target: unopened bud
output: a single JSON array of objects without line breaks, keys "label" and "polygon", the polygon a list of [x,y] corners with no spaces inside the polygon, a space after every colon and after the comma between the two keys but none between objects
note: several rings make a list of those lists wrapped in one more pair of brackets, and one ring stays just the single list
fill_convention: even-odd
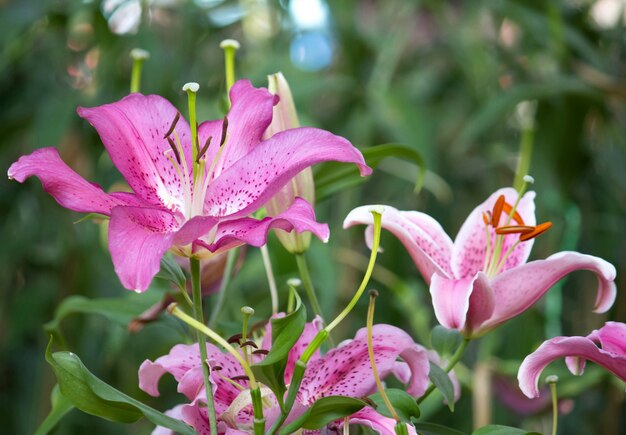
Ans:
[{"label": "unopened bud", "polygon": [[523,178],[524,182],[528,183],[529,184],[534,184],[535,180],[534,177],[533,177],[529,175],[525,175]]},{"label": "unopened bud", "polygon": [[243,306],[242,308],[241,306],[241,313],[245,315],[251,316],[254,315],[255,311],[252,307],[247,306]]}]

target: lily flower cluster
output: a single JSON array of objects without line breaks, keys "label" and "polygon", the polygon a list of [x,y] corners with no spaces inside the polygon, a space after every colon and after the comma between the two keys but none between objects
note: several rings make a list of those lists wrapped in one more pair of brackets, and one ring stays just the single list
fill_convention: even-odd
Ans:
[{"label": "lily flower cluster", "polygon": [[[293,421],[320,398],[329,396],[364,397],[376,391],[376,386],[369,361],[366,328],[361,328],[352,340],[348,340],[323,355],[317,350],[308,365],[294,406],[285,423]],[[168,355],[163,356],[154,361],[146,360],[141,366],[139,372],[139,384],[141,389],[154,396],[158,396],[158,382],[163,374],[170,373],[178,383],[178,390],[192,402],[172,408],[167,414],[182,420],[197,430],[200,435],[210,435],[202,379],[201,360],[196,344],[174,346]],[[253,426],[253,416],[247,377],[238,361],[230,355],[223,353],[216,347],[207,343],[207,352],[219,423],[218,430],[220,434],[249,434]],[[407,333],[394,326],[380,324],[373,327],[373,345],[376,363],[381,378],[392,375],[402,382],[407,383],[406,391],[413,396],[420,397],[426,391],[429,381],[429,359],[439,359],[436,355],[414,342]],[[296,362],[321,328],[322,320],[318,317],[312,322],[306,324],[304,331],[290,352],[284,374],[286,385],[291,382]],[[394,434],[395,420],[381,415],[371,407],[365,407],[349,417],[349,423],[363,425],[383,434]],[[268,388],[263,388],[262,394],[265,411],[267,433],[280,414],[278,400]],[[252,360],[259,363],[271,349],[271,327],[268,323],[265,335],[258,345],[252,341],[241,343],[242,348],[247,346],[255,349],[251,355]],[[159,427],[154,434],[172,433]],[[341,427],[343,422],[332,422],[329,427]],[[410,433],[416,432],[410,427]]]},{"label": "lily flower cluster", "polygon": [[[341,432],[352,424],[365,426],[381,434],[417,433],[416,429],[396,414],[380,380],[394,376],[414,402],[426,398],[435,387],[439,373],[455,391],[445,399],[456,400],[461,392],[453,370],[468,343],[532,307],[557,281],[575,270],[590,270],[598,279],[594,312],[603,313],[610,309],[616,297],[615,268],[601,258],[569,251],[528,262],[534,240],[553,225],[549,222],[536,224],[534,193],[525,191],[532,179],[526,176],[522,189],[503,188],[496,191],[470,213],[453,241],[434,218],[419,211],[401,211],[389,206],[361,206],[348,213],[343,226],[366,225],[365,240],[373,252],[364,281],[346,309],[327,327],[318,315],[291,344],[278,376],[282,389],[257,383],[250,368],[268,361],[272,352],[272,322],[265,325],[265,334],[246,340],[247,316],[244,321],[243,336],[220,342],[230,354],[198,338],[198,344],[176,344],[167,355],[143,363],[139,370],[139,387],[149,395],[159,396],[159,378],[169,372],[188,401],[166,412],[168,416],[186,423],[201,435],[218,434],[274,433],[297,422],[320,400],[333,396],[360,400],[358,410],[334,415],[319,428],[304,433]],[[196,124],[194,107],[189,124],[170,102],[159,96],[134,93],[114,103],[77,110],[96,130],[111,158],[131,190],[109,193],[84,179],[64,163],[55,148],[44,148],[22,157],[9,168],[8,177],[21,182],[34,175],[59,204],[73,211],[103,215],[109,220],[108,243],[115,270],[125,288],[139,292],[147,290],[167,251],[196,262],[242,245],[263,246],[273,228],[286,250],[299,256],[310,246],[311,233],[324,242],[329,238],[328,225],[317,222],[313,206],[315,197],[311,165],[331,161],[355,164],[363,177],[372,173],[362,154],[346,139],[323,130],[299,126],[291,92],[282,74],[270,77],[270,90],[254,87],[247,79],[236,82],[230,90],[230,110],[225,118]],[[359,329],[354,337],[322,354],[318,349],[331,331],[353,308],[372,274],[382,227],[401,240],[430,289],[435,316],[442,327],[459,332],[463,340],[442,370],[440,355],[416,343],[406,332],[392,325],[373,324],[373,296],[366,328]],[[626,324],[610,322],[586,337],[556,337],[545,342],[522,362],[518,375],[520,390],[529,397],[539,396],[538,378],[549,362],[564,357],[571,372],[582,375],[587,359],[601,365],[626,382]],[[204,327],[200,298],[193,301],[198,332]],[[378,391],[385,400],[385,412],[366,397]],[[184,89],[194,99],[199,85],[190,82]],[[198,270],[192,271],[192,287],[199,288]],[[154,434],[172,433],[170,428],[156,427]],[[267,217],[255,218],[262,209]]]}]

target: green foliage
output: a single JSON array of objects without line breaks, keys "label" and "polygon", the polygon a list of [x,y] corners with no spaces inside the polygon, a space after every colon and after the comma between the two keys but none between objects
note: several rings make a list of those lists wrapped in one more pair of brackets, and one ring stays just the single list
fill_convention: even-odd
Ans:
[{"label": "green foliage", "polygon": [[293,433],[300,428],[312,430],[319,429],[331,422],[353,414],[368,404],[365,401],[355,398],[340,396],[327,396],[319,399],[310,406],[302,415],[286,426],[278,433],[285,435]]},{"label": "green foliage", "polygon": [[462,338],[457,330],[450,330],[440,325],[436,325],[431,332],[431,344],[434,350],[436,350],[442,357],[453,354],[460,344],[462,340]]},{"label": "green foliage", "polygon": [[465,435],[464,433],[446,426],[438,424],[418,421],[414,421],[413,424],[417,432],[422,435]]},{"label": "green foliage", "polygon": [[[398,417],[404,422],[410,423],[412,418],[418,418],[420,415],[420,410],[415,398],[409,395],[406,391],[394,388],[385,389],[385,392]],[[389,418],[393,418],[393,416],[387,407],[380,393],[378,392],[369,396],[369,398],[376,406],[375,408],[377,412]]]},{"label": "green foliage", "polygon": [[35,435],[45,435],[51,432],[63,417],[74,408],[74,405],[64,396],[60,393],[60,391],[58,384],[53,387],[50,400],[52,409],[46,418],[36,430]]},{"label": "green foliage", "polygon": [[285,316],[271,319],[272,337],[272,344],[271,349],[267,356],[260,362],[255,364],[251,367],[256,378],[261,382],[268,386],[276,395],[282,408],[282,398],[286,390],[284,379],[284,373],[289,353],[300,336],[304,329],[306,321],[306,309],[298,294],[294,291],[293,293],[296,299],[296,305],[293,311]]},{"label": "green foliage", "polygon": [[[358,169],[353,166],[334,162],[329,162],[322,165],[320,169],[316,170],[314,176],[316,191],[316,196],[318,200],[325,199],[342,190],[365,182],[367,179],[360,176]],[[382,144],[361,150],[367,164],[374,170],[382,160],[390,157],[401,158],[411,162],[418,166],[419,170],[417,178],[415,182],[415,191],[417,192],[421,189],[423,182],[425,170],[425,164],[421,154],[409,146],[400,144]]]},{"label": "green foliage", "polygon": [[517,428],[499,425],[490,425],[479,428],[472,433],[472,435],[540,435],[540,433],[527,431]]},{"label": "green foliage", "polygon": [[145,417],[154,424],[171,429],[181,434],[192,435],[196,432],[179,420],[170,417],[128,396],[107,384],[91,373],[82,363],[78,356],[70,352],[51,352],[52,339],[46,352],[46,359],[53,369],[57,378],[60,394],[74,406],[82,411],[114,422],[131,423]]},{"label": "green foliage", "polygon": [[450,379],[448,374],[438,365],[432,362],[430,362],[429,378],[431,381],[442,394],[444,398],[447,402],[450,411],[454,412],[455,401],[454,394],[454,387]]}]

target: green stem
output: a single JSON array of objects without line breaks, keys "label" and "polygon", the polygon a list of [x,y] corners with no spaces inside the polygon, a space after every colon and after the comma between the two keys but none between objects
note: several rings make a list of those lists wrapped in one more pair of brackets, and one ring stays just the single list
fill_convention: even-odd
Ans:
[{"label": "green stem", "polygon": [[[400,425],[400,419],[386,393],[382,384],[377,368],[374,351],[373,342],[373,326],[375,307],[375,299],[378,293],[374,290],[370,290],[370,299],[366,321],[367,333],[367,344],[368,354],[372,371],[377,388],[380,395],[392,416],[397,421],[396,431],[399,435],[398,429],[398,425]],[[406,432],[406,427],[403,428]]]},{"label": "green stem", "polygon": [[549,383],[551,392],[552,402],[553,414],[552,431],[552,435],[556,435],[558,426],[558,403],[557,388],[556,381],[551,381],[547,383]]},{"label": "green stem", "polygon": [[[209,422],[211,433],[217,433],[217,425],[212,387],[209,380],[209,368],[207,364],[206,337],[200,331],[196,331],[197,338],[200,352],[203,375],[204,385],[206,390],[207,402],[207,408],[209,416]],[[195,320],[204,325],[202,302],[200,274],[200,261],[195,258],[190,258],[190,263],[192,287],[193,305]]]},{"label": "green stem", "polygon": [[130,55],[133,60],[133,64],[132,68],[131,77],[130,92],[135,93],[140,91],[141,77],[142,68],[144,60],[148,58],[150,54],[146,51],[141,49],[132,49]]},{"label": "green stem", "polygon": [[265,430],[265,418],[263,414],[262,396],[259,387],[250,390],[253,408],[254,417],[254,421],[253,425],[254,429],[254,435],[263,435]]},{"label": "green stem", "polygon": [[525,128],[521,131],[520,148],[520,153],[516,169],[513,187],[517,190],[520,191],[524,183],[523,177],[529,173],[534,141],[534,128]]},{"label": "green stem", "polygon": [[[231,39],[227,39],[220,43],[220,47],[224,50],[225,62],[226,91],[228,95],[235,81],[235,52],[239,49],[240,45],[236,40]],[[227,98],[229,106],[230,106],[230,100]]]},{"label": "green stem", "polygon": [[395,426],[394,428],[397,435],[408,435],[408,432],[406,423],[398,422]]},{"label": "green stem", "polygon": [[296,261],[303,285],[312,308],[314,313],[319,316],[323,318],[320,305],[316,295],[314,287],[309,272],[307,263],[304,254],[300,253],[295,254]]},{"label": "green stem", "polygon": [[281,411],[281,415],[272,426],[269,432],[270,435],[275,434],[287,418],[295,401],[296,396],[301,384],[307,364],[315,352],[329,336],[331,330],[339,324],[351,311],[364,291],[370,279],[378,253],[381,230],[381,220],[383,211],[382,207],[372,208],[374,232],[372,247],[369,263],[364,277],[357,291],[347,306],[332,322],[319,332],[305,349],[300,358],[296,361],[291,383],[288,390],[285,405]]},{"label": "green stem", "polygon": [[218,317],[222,310],[225,300],[225,296],[231,277],[237,257],[239,252],[239,248],[234,248],[228,252],[227,260],[222,279],[216,303],[214,306],[208,323],[210,327],[214,327]]},{"label": "green stem", "polygon": [[[471,340],[465,337],[462,342],[459,346],[456,351],[450,359],[444,370],[447,374],[453,369],[460,360],[463,354]],[[421,404],[434,390],[436,387],[432,383],[422,396],[417,401],[418,404]]]},{"label": "green stem", "polygon": [[273,273],[271,261],[268,250],[267,245],[263,245],[260,249],[267,277],[270,293],[272,310],[272,314],[276,314],[278,311],[278,295],[275,278]]}]

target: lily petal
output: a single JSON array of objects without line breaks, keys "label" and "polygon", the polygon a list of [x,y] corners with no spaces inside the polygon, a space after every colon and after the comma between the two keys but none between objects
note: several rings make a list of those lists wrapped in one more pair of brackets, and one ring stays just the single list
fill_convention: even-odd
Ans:
[{"label": "lily petal", "polygon": [[178,223],[175,217],[167,211],[153,208],[147,208],[118,206],[112,210],[109,228],[109,246],[115,270],[125,288],[141,292],[146,290],[154,277],[159,272],[161,258],[172,245]]},{"label": "lily petal", "polygon": [[[375,382],[371,374],[371,368],[367,348],[367,328],[361,328],[357,333],[355,338],[330,351],[321,358],[310,363],[307,367],[299,394],[299,400],[304,404],[310,404],[321,397],[331,395],[342,395],[352,397],[360,397],[370,394],[375,388]],[[409,367],[412,375],[407,388],[407,392],[415,397],[423,394],[428,385],[428,373],[429,369],[428,356],[425,349],[414,342],[410,336],[400,329],[389,325],[380,324],[373,326],[373,344],[377,368],[382,379],[394,371],[397,357],[402,358]]]},{"label": "lily petal", "polygon": [[371,169],[365,163],[362,154],[345,139],[325,131],[313,128],[299,128],[281,132],[258,144],[244,157],[235,162],[209,185],[206,195],[205,210],[207,215],[236,217],[244,216],[255,210],[265,203],[281,188],[303,169],[320,162],[329,161],[350,162],[358,165],[363,176],[371,174]]},{"label": "lily petal", "polygon": [[[417,212],[403,212],[389,206],[385,206],[381,221],[382,227],[394,234],[404,245],[427,283],[429,283],[433,274],[438,274],[444,277],[451,277],[450,260],[450,254],[452,250],[452,242],[436,221],[428,216]],[[347,228],[358,224],[373,225],[373,217],[370,211],[372,206],[361,206],[352,210],[344,220],[343,227]],[[366,242],[370,238],[366,234]]]},{"label": "lily petal", "polygon": [[519,387],[525,395],[531,398],[539,396],[538,383],[539,376],[543,370],[550,362],[563,357],[573,357],[592,361],[604,367],[622,380],[626,382],[626,354],[617,354],[598,348],[592,340],[586,337],[557,337],[546,341],[534,352],[526,357],[520,367],[518,374]]},{"label": "lily petal", "polygon": [[544,260],[533,261],[502,273],[492,279],[491,283],[497,303],[494,310],[493,317],[482,327],[493,327],[519,314],[527,309],[543,296],[555,283],[571,272],[579,270],[588,270],[593,272],[597,275],[598,283],[598,291],[594,311],[599,313],[606,312],[612,305],[616,296],[616,287],[614,281],[616,274],[615,267],[604,260],[597,257],[573,252],[565,251],[553,255]]},{"label": "lily petal", "polygon": [[40,179],[45,190],[62,206],[74,211],[88,213],[98,213],[109,216],[112,208],[119,205],[128,205],[132,197],[117,197],[107,194],[98,186],[87,181],[64,163],[55,148],[41,148],[28,155],[20,157],[16,162],[11,165],[8,171],[8,177],[21,183],[31,176],[35,176]]},{"label": "lily petal", "polygon": [[329,235],[328,225],[316,222],[314,211],[310,204],[300,198],[296,198],[293,204],[285,211],[274,217],[267,217],[261,220],[250,218],[242,218],[220,223],[215,236],[215,242],[207,247],[210,251],[215,252],[231,248],[244,243],[250,245],[258,247],[263,246],[266,242],[269,231],[274,228],[286,231],[294,231],[299,232],[310,231],[323,241],[327,242]]},{"label": "lily petal", "polygon": [[[518,197],[518,192],[512,188],[502,188],[491,195],[488,199],[473,210],[464,223],[455,239],[451,262],[451,267],[455,277],[459,279],[471,277],[483,268],[487,243],[485,225],[483,218],[483,213],[492,210],[498,197],[504,195],[507,203],[514,204]],[[534,239],[520,244],[510,255],[502,269],[504,271],[525,263],[531,251]],[[525,225],[534,226],[536,222],[535,215],[534,192],[527,192],[520,201],[517,210],[524,221]],[[519,238],[518,234],[505,235],[502,251],[504,254]],[[491,226],[490,229],[492,250],[495,237],[495,231]],[[502,226],[507,222],[504,212],[499,222]]]},{"label": "lily petal", "polygon": [[[395,435],[395,428],[396,422],[394,419],[383,416],[370,407],[366,407],[351,416],[349,420],[350,424],[356,424],[368,427],[381,435]],[[416,434],[415,428],[411,425],[407,425],[408,433],[411,434]]]},{"label": "lily petal", "polygon": [[[157,95],[145,95],[134,93],[117,102],[92,108],[78,108],[78,114],[95,127],[113,162],[135,193],[153,205],[182,211],[184,194],[180,178],[171,161],[166,157],[165,152],[171,153],[170,145],[163,137],[170,127],[178,111],[169,101]],[[184,118],[180,116],[175,129],[180,139],[187,165],[191,165],[190,130]],[[191,166],[187,167],[190,174]]]},{"label": "lily petal", "polygon": [[[232,86],[230,93],[231,107],[228,114],[228,122],[227,137],[224,150],[220,158],[220,162],[216,168],[216,175],[218,175],[250,152],[262,139],[264,132],[271,123],[274,105],[279,99],[264,88],[255,88],[249,80],[239,80]],[[220,140],[218,135],[214,140]]]},{"label": "lily petal", "polygon": [[473,330],[478,328],[481,324],[491,317],[495,306],[494,297],[487,276],[479,271],[474,277],[455,280],[445,278],[437,274],[433,275],[430,288],[435,315],[442,326],[451,329],[464,330],[470,335]]}]

